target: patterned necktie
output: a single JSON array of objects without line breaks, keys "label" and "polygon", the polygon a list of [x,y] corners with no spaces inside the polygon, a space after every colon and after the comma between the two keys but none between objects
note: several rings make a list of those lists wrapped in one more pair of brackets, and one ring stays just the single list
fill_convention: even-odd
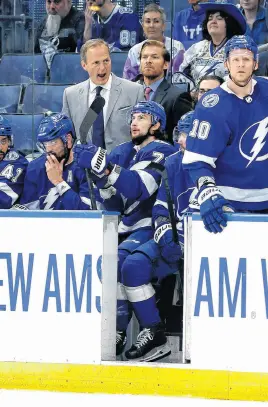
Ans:
[{"label": "patterned necktie", "polygon": [[150,100],[150,94],[152,91],[153,90],[149,87],[146,87],[144,92],[145,98],[147,101]]},{"label": "patterned necktie", "polygon": [[[92,143],[98,147],[101,147],[105,149],[105,145],[104,128],[104,123],[103,108],[93,124],[92,141]],[[98,98],[102,98],[103,97],[99,94],[103,88],[104,87],[98,86],[96,88],[96,95],[94,101]]]}]

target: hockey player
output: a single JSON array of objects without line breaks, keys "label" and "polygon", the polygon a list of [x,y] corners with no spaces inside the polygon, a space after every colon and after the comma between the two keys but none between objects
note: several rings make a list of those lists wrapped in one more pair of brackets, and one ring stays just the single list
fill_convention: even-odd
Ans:
[{"label": "hockey player", "polygon": [[[122,283],[129,305],[129,312],[133,310],[139,322],[141,330],[134,345],[125,353],[126,358],[131,360],[136,359],[142,361],[154,361],[169,355],[170,351],[156,304],[154,289],[151,282],[154,277],[160,280],[178,271],[179,261],[182,256],[183,246],[182,216],[188,206],[190,198],[195,195],[196,189],[189,176],[182,168],[182,159],[185,143],[185,139],[191,127],[193,112],[189,112],[182,117],[178,124],[178,138],[182,150],[168,157],[165,164],[171,196],[174,204],[177,224],[177,230],[179,243],[174,243],[170,215],[167,202],[167,193],[165,185],[162,181],[153,210],[153,222],[155,229],[154,238],[137,247],[125,260],[122,267]],[[117,336],[118,340],[117,345],[117,353],[121,353],[124,349],[126,333],[129,318],[121,318],[119,314]]]},{"label": "hockey player", "polygon": [[200,205],[200,212],[206,229],[210,232],[220,233],[227,224],[225,210],[267,212],[268,208],[268,180],[265,175],[268,171],[268,145],[267,141],[268,123],[267,101],[268,97],[268,80],[260,77],[251,78],[258,65],[258,51],[257,46],[249,36],[235,36],[226,44],[225,57],[225,65],[229,72],[229,80],[218,88],[207,93],[199,102],[195,111],[193,125],[187,141],[187,147],[183,161],[184,167],[188,170],[193,181],[198,187],[198,201]]},{"label": "hockey player", "polygon": [[57,210],[86,210],[90,209],[90,205],[88,185],[86,180],[85,171],[80,168],[73,159],[73,153],[72,148],[76,137],[72,122],[68,117],[60,113],[43,118],[40,124],[37,137],[38,145],[44,152],[41,156],[30,163],[28,167],[25,179],[23,194],[21,198],[20,203],[28,209]]},{"label": "hockey player", "polygon": [[121,210],[122,216],[119,226],[118,275],[118,315],[117,354],[120,354],[121,342],[125,345],[126,339],[125,334],[121,335],[120,323],[128,325],[129,313],[125,290],[121,282],[121,273],[122,265],[127,256],[131,254],[133,250],[153,237],[152,220],[152,209],[161,179],[160,165],[164,163],[165,158],[176,151],[174,147],[162,140],[166,122],[166,116],[163,107],[154,101],[142,101],[133,107],[130,114],[131,134],[132,141],[122,144],[115,148],[108,157],[105,151],[92,145],[87,146],[77,145],[75,151],[79,165],[88,168],[100,177],[96,183],[100,190],[106,209]]},{"label": "hockey player", "polygon": [[18,199],[22,192],[25,174],[28,163],[26,159],[14,149],[12,131],[11,126],[7,118],[0,116],[0,209],[10,209],[12,206]]}]

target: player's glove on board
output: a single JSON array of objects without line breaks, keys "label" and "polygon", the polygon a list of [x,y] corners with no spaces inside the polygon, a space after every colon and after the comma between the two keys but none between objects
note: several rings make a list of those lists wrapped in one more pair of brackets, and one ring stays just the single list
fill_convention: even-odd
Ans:
[{"label": "player's glove on board", "polygon": [[222,193],[216,185],[212,183],[204,184],[200,187],[199,192],[197,197],[200,208],[200,213],[204,224],[206,229],[210,232],[215,233],[221,233],[227,225],[227,217],[225,212],[233,212],[234,210],[230,203],[225,199]]},{"label": "player's glove on board", "polygon": [[159,246],[161,255],[164,260],[168,263],[174,263],[179,261],[179,260],[182,256],[182,251],[180,245],[174,242],[173,238],[172,227],[170,223],[164,223],[157,228],[154,235],[154,240]]}]

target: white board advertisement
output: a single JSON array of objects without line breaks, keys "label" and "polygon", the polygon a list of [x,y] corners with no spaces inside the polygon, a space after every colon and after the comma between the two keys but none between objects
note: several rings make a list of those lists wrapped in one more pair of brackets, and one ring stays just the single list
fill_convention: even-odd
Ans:
[{"label": "white board advertisement", "polygon": [[185,278],[188,295],[185,300],[186,312],[186,353],[193,364],[205,368],[225,369],[263,372],[267,371],[268,361],[268,348],[267,344],[268,332],[268,215],[233,214],[229,216],[228,227],[220,234],[212,234],[206,231],[199,215],[193,215],[187,238],[189,242],[188,255]]},{"label": "white board advertisement", "polygon": [[2,238],[0,253],[0,318],[1,334],[0,361],[15,361],[69,363],[100,363],[101,355],[102,260],[104,235],[102,213],[98,212],[87,213],[79,212],[27,212],[12,218],[9,211],[0,211]]}]

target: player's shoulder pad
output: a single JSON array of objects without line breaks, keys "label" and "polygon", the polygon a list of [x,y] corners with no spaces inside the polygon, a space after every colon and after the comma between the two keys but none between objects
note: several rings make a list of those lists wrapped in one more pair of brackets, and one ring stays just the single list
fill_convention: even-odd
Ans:
[{"label": "player's shoulder pad", "polygon": [[14,150],[10,150],[5,156],[3,160],[4,161],[15,161],[19,159],[20,158],[20,154],[16,151]]},{"label": "player's shoulder pad", "polygon": [[122,14],[133,14],[133,11],[130,9],[126,7],[120,7],[118,10],[119,13]]},{"label": "player's shoulder pad", "polygon": [[[228,93],[219,87],[208,92],[201,98],[197,105],[197,108],[208,111],[211,113],[218,110],[222,109],[225,104],[226,96],[228,99]],[[225,108],[227,107],[226,105]]]},{"label": "player's shoulder pad", "polygon": [[36,158],[30,162],[29,161],[28,168],[28,172],[29,170],[40,169],[45,168],[46,156],[46,154],[45,153],[40,156]]},{"label": "player's shoulder pad", "polygon": [[8,162],[6,161],[16,164],[28,166],[28,162],[26,158],[22,154],[15,150],[10,150],[6,155],[3,160],[3,162]]},{"label": "player's shoulder pad", "polygon": [[150,143],[145,146],[148,148],[144,148],[144,151],[157,151],[162,152],[168,155],[172,154],[177,151],[175,147],[169,143],[165,141],[157,139]]},{"label": "player's shoulder pad", "polygon": [[165,161],[165,166],[166,168],[177,167],[181,165],[183,157],[183,155],[182,151],[176,151],[176,152],[168,156]]}]

